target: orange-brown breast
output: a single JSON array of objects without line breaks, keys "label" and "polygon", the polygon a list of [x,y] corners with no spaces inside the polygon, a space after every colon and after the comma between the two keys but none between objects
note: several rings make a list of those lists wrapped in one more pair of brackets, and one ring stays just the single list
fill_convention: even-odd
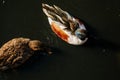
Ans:
[{"label": "orange-brown breast", "polygon": [[67,42],[68,41],[68,37],[70,37],[61,29],[60,28],[58,25],[53,22],[52,21],[51,27],[54,32],[62,39]]}]

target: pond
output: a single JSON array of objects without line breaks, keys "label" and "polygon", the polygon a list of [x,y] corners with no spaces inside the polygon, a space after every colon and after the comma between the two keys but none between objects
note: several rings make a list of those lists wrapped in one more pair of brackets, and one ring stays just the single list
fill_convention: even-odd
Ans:
[{"label": "pond", "polygon": [[[6,42],[13,38],[18,37],[24,37],[33,39],[37,39],[47,43],[53,47],[55,52],[53,55],[49,56],[44,56],[36,55],[23,65],[16,69],[2,72],[0,72],[0,80],[54,80],[106,80],[119,80],[120,78],[119,76],[120,72],[120,35],[119,37],[120,31],[120,4],[119,6],[120,1],[118,0],[98,0],[100,1],[94,0],[69,0],[71,1],[65,0],[2,0],[0,15],[0,28],[1,26],[0,33],[0,46],[1,46]],[[67,11],[74,16],[79,18],[84,22],[91,37],[91,38],[88,39],[88,42],[81,46],[75,46],[68,44],[56,36],[51,29],[48,22],[46,15],[43,13],[41,4],[46,3],[50,5],[54,4],[62,8],[62,9]]]}]

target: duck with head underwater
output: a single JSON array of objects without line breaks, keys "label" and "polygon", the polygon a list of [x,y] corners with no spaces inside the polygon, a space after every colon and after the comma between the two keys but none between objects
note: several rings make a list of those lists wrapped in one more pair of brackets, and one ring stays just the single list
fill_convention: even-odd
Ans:
[{"label": "duck with head underwater", "polygon": [[50,6],[47,4],[42,4],[43,11],[46,15],[48,18],[48,20],[52,30],[53,30],[53,33],[54,31],[56,35],[66,42],[73,45],[81,45],[85,43],[88,39],[87,35],[87,31],[83,23],[76,18],[75,18],[72,16],[67,12],[63,10],[57,6],[56,5]]}]

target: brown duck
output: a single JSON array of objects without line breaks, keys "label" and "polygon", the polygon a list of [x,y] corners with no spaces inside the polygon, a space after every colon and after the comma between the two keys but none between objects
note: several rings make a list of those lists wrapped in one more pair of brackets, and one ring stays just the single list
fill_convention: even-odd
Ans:
[{"label": "brown duck", "polygon": [[19,66],[31,57],[34,53],[34,52],[39,50],[40,51],[46,52],[46,53],[50,54],[52,53],[50,49],[50,48],[40,41],[38,40],[31,40],[28,38],[15,38],[11,40],[4,44],[0,49],[0,70],[2,70],[11,69]]}]

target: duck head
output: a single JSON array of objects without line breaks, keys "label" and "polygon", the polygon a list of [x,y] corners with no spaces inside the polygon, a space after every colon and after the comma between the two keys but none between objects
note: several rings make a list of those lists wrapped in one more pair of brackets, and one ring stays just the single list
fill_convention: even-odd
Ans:
[{"label": "duck head", "polygon": [[82,29],[78,29],[75,31],[75,35],[82,40],[85,40],[87,36],[86,34],[86,30]]}]

